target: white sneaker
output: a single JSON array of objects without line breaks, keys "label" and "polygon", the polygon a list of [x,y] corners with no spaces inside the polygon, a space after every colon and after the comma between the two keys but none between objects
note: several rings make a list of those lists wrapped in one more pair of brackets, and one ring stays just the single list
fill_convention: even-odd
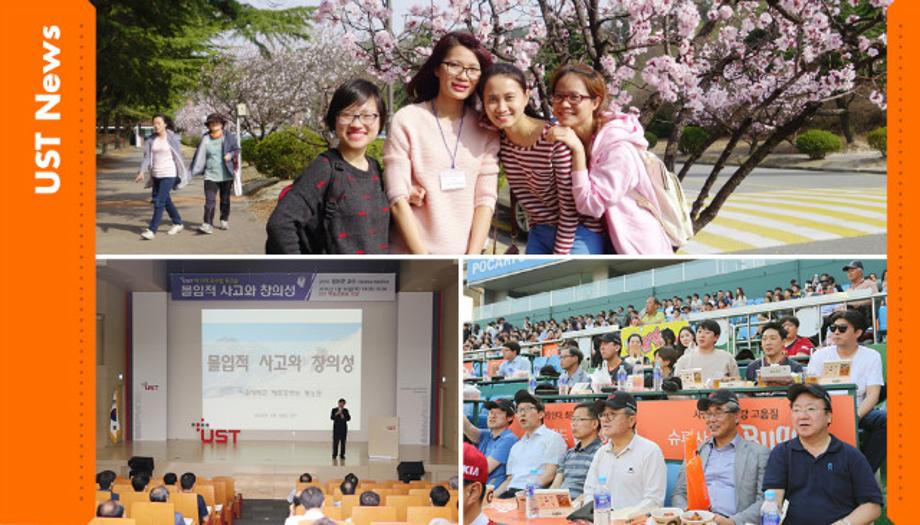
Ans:
[{"label": "white sneaker", "polygon": [[224,220],[221,220],[220,223],[220,228],[224,230],[229,230],[229,222]]},{"label": "white sneaker", "polygon": [[213,233],[213,229],[211,225],[206,223],[202,223],[198,228],[200,232],[207,234],[211,234]]},{"label": "white sneaker", "polygon": [[174,225],[167,231],[168,235],[174,235],[184,230],[184,225],[182,224],[176,224],[178,225]]},{"label": "white sneaker", "polygon": [[144,230],[141,234],[141,238],[148,240],[153,240],[155,237],[155,233],[148,228]]}]

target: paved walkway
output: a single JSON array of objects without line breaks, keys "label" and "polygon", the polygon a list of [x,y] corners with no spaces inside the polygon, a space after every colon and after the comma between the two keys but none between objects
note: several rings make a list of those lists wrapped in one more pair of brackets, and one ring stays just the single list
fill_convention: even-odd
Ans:
[{"label": "paved walkway", "polygon": [[[97,199],[96,254],[262,254],[266,238],[264,221],[260,221],[250,210],[250,199],[246,197],[232,197],[229,232],[218,229],[211,235],[199,233],[196,228],[201,224],[204,202],[203,179],[195,178],[191,184],[173,194],[173,198],[185,225],[185,230],[172,236],[165,234],[171,224],[166,213],[155,240],[145,241],[139,236],[151,219],[153,209],[150,199],[150,190],[133,181],[142,160],[142,150],[130,147],[97,157]],[[191,159],[191,153],[186,152],[187,159]]]}]

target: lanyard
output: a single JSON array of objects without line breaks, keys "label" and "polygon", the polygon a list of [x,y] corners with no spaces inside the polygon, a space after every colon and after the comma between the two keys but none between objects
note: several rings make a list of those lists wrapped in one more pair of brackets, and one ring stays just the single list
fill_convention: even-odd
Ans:
[{"label": "lanyard", "polygon": [[447,151],[447,152],[451,159],[451,170],[455,169],[455,162],[465,116],[465,108],[463,108],[454,149],[452,154],[444,135],[442,127],[441,127],[434,101],[432,101],[431,105],[441,137]]}]

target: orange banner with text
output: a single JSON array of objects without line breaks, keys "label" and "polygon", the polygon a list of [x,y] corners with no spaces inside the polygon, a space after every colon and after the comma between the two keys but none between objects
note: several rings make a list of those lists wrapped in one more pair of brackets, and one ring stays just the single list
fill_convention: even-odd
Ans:
[{"label": "orange banner with text", "polygon": [[0,219],[2,302],[3,363],[0,367],[0,422],[0,524],[84,524],[93,516],[94,498],[96,396],[94,331],[95,327],[94,247],[95,187],[95,15],[90,1],[4,2],[0,18],[4,79],[0,86],[5,123],[0,129],[3,165],[3,190],[0,194]]},{"label": "orange banner with text", "polygon": [[[666,460],[683,460],[683,442],[687,436],[696,433],[700,444],[709,437],[704,422],[696,408],[696,400],[655,400],[651,401],[639,401],[637,420],[637,433],[657,443],[661,448]],[[743,437],[757,442],[769,448],[794,436],[791,423],[791,414],[788,400],[783,397],[766,398],[742,398],[740,432]],[[840,439],[856,446],[856,424],[854,398],[848,395],[832,396],[833,418],[830,431]],[[550,403],[545,406],[544,424],[563,435],[569,447],[574,445],[571,427],[571,419],[576,403]],[[516,419],[510,428],[518,437],[524,434]]]},{"label": "orange banner with text", "polygon": [[[683,460],[683,442],[688,435],[696,432],[699,444],[709,437],[705,423],[696,407],[696,400],[655,400],[639,402],[636,432],[658,444],[667,460]],[[765,398],[740,398],[741,412],[740,433],[743,438],[755,441],[771,449],[777,444],[795,436],[792,426],[789,401],[783,397]],[[833,418],[829,431],[842,440],[856,446],[855,406],[853,397],[848,395],[832,396]]]}]

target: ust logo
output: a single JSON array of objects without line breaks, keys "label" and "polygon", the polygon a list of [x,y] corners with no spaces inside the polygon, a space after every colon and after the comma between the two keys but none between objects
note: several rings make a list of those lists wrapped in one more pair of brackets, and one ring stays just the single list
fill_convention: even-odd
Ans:
[{"label": "ust logo", "polygon": [[194,429],[199,432],[201,442],[204,444],[209,444],[213,443],[224,444],[228,442],[229,436],[232,436],[232,443],[237,444],[237,436],[241,430],[217,429],[211,429],[209,424],[202,417],[200,421],[190,424]]}]

